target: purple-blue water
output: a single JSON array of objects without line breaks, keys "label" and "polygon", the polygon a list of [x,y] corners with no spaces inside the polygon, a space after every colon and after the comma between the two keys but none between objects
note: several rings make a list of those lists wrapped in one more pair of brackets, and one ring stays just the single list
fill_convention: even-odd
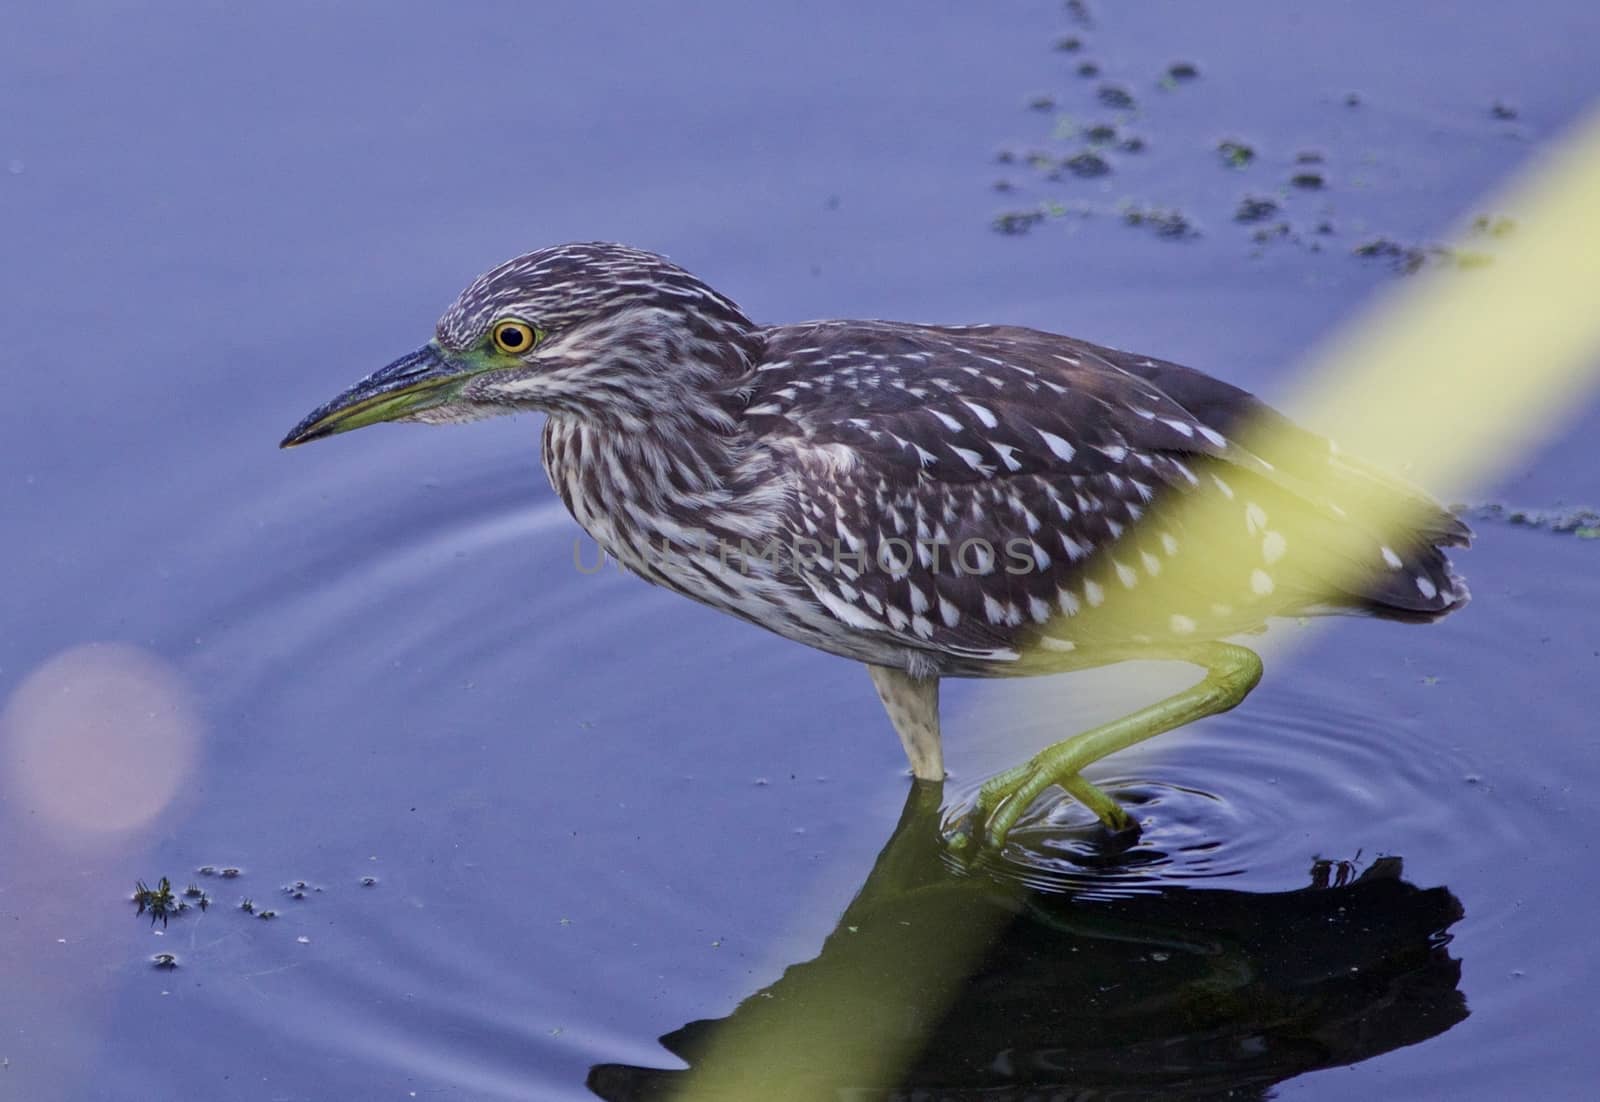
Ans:
[{"label": "purple-blue water", "polygon": [[[0,519],[0,968],[0,1094],[49,1099],[565,1098],[662,1096],[679,1068],[711,1069],[743,1037],[793,1097],[978,1097],[983,1090],[1099,1097],[1583,1098],[1598,1080],[1591,943],[1600,766],[1591,687],[1600,669],[1600,542],[1489,522],[1461,562],[1476,595],[1468,610],[1428,629],[1340,621],[1278,664],[1243,708],[1104,764],[1097,776],[1147,807],[1141,849],[1066,876],[955,876],[929,843],[937,808],[907,809],[903,757],[862,672],[610,571],[583,573],[593,551],[544,483],[531,418],[446,430],[385,426],[284,455],[274,445],[302,413],[420,341],[466,280],[505,257],[563,239],[616,239],[667,253],[767,321],[839,316],[1027,323],[1194,364],[1272,397],[1312,346],[1405,279],[1352,249],[1379,236],[1420,248],[1444,238],[1600,96],[1600,10],[1571,0],[1538,5],[1091,3],[1092,26],[1048,0],[938,5],[824,2],[752,5],[51,4],[10,11],[0,50]],[[948,801],[1085,720],[1010,684],[947,685]],[[1590,402],[1480,496],[1543,508],[1600,503]],[[1101,120],[1147,147],[1107,150],[1110,175],[1049,180],[1028,154],[1064,159]],[[214,900],[153,928],[127,901],[135,880],[168,876]],[[1086,716],[1139,702],[1120,670],[1060,680]],[[892,1074],[849,1080],[857,1050],[919,1037]],[[943,987],[925,963],[979,927],[987,940]],[[1177,240],[1122,218],[1127,208],[1179,210],[1199,235]],[[1232,220],[1243,195],[1273,197],[1282,211],[1257,225]],[[997,214],[1056,211],[1019,236],[994,231]],[[1224,138],[1249,143],[1257,159],[1234,170],[1215,151]],[[1129,90],[1133,108],[1103,106],[1103,83]],[[1161,79],[1175,61],[1195,64],[1197,80]]]}]

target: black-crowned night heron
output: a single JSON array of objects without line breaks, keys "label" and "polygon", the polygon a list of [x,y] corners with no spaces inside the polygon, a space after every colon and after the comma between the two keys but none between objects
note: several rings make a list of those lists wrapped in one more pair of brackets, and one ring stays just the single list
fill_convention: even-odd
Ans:
[{"label": "black-crowned night heron", "polygon": [[614,558],[647,580],[824,651],[865,663],[918,779],[943,779],[937,688],[942,677],[996,677],[1080,669],[1139,657],[1185,660],[1206,670],[1195,687],[1051,747],[982,786],[972,820],[984,841],[999,845],[1021,812],[1052,784],[1067,790],[1114,830],[1132,826],[1127,814],[1080,772],[1103,755],[1239,703],[1261,677],[1260,659],[1225,639],[1276,615],[1358,611],[1399,620],[1432,621],[1469,598],[1441,548],[1468,543],[1470,530],[1446,510],[1291,424],[1246,392],[1186,367],[1022,327],[828,321],[766,327],[752,323],[737,305],[663,257],[618,245],[591,242],[547,248],[504,263],[473,282],[438,322],[435,338],[314,411],[283,440],[285,448],[381,421],[457,422],[525,410],[546,413],[542,457],[551,483],[579,524]]}]

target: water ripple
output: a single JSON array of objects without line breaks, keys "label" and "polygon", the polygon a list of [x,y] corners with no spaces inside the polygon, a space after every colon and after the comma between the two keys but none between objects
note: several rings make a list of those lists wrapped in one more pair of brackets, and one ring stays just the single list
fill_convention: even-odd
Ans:
[{"label": "water ripple", "polygon": [[[1089,772],[1092,780],[1116,797],[1142,826],[1137,837],[1122,839],[1108,834],[1086,808],[1055,790],[1021,816],[1004,850],[981,864],[986,874],[1042,891],[1111,898],[1236,877],[1242,887],[1273,884],[1318,860],[1371,860],[1396,841],[1422,849],[1443,848],[1466,832],[1498,852],[1532,841],[1504,802],[1488,803],[1468,816],[1452,788],[1471,776],[1471,763],[1441,732],[1413,720],[1393,718],[1392,705],[1376,695],[1341,691],[1314,676],[1282,678],[1233,713],[1207,721],[1167,752],[1147,752],[1124,764],[1114,755]],[[972,780],[950,792],[952,805],[970,806],[980,782]]]}]

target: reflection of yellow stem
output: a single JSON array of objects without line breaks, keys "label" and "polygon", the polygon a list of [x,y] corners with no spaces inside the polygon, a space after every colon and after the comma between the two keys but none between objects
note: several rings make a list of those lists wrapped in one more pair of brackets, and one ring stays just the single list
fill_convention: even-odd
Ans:
[{"label": "reflection of yellow stem", "polygon": [[[1600,200],[1600,118],[1599,114],[1582,125],[1567,144],[1490,205],[1496,212],[1512,214],[1519,223],[1493,265],[1464,272],[1444,270],[1424,276],[1319,357],[1291,408],[1312,427],[1334,428],[1345,450],[1401,472],[1434,490],[1452,495],[1490,475],[1578,409],[1600,365]],[[737,1069],[729,1083],[756,1091],[741,1097],[788,1098],[784,1084],[763,1073],[762,1055],[783,1038],[723,1033],[699,1064]],[[986,939],[971,929],[950,932],[944,951],[927,956],[928,983],[956,985]],[[877,1052],[871,1065],[837,1070],[836,1079],[875,1084],[894,1083],[918,1048],[908,1041],[900,1050]],[[869,976],[861,976],[859,991],[841,982],[826,995],[843,1018],[852,1006],[868,1004]],[[691,1074],[681,1097],[707,1097],[711,1082]],[[837,1055],[864,1055],[846,1047]]]}]

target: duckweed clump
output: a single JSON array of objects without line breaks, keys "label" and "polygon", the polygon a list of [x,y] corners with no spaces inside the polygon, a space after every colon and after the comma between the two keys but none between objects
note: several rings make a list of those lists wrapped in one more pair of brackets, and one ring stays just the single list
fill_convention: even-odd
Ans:
[{"label": "duckweed clump", "polygon": [[172,889],[169,878],[163,876],[155,889],[150,888],[141,880],[136,882],[136,887],[131,900],[137,904],[136,916],[143,916],[147,910],[150,914],[152,927],[159,918],[165,929],[171,917],[180,912],[180,904]]}]

